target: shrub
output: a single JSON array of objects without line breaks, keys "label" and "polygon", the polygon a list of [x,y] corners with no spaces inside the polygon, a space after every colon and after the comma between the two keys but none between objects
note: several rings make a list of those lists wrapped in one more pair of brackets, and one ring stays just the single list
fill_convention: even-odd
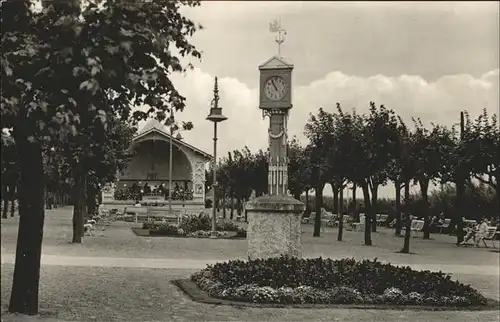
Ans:
[{"label": "shrub", "polygon": [[456,306],[475,305],[486,305],[486,299],[477,291],[471,287],[451,280],[450,276],[440,272],[416,271],[406,267],[399,267],[368,260],[358,261],[351,259],[336,260],[319,258],[309,259],[300,259],[283,256],[278,258],[260,259],[245,262],[240,260],[218,263],[194,274],[191,279],[202,289],[207,291],[211,285],[217,284],[216,289],[211,289],[211,296],[241,301],[250,301],[262,303],[382,303],[422,305],[452,305]]},{"label": "shrub", "polygon": [[242,228],[239,227],[239,226],[234,223],[230,221],[220,221],[222,222],[217,222],[217,230],[224,231],[235,232]]},{"label": "shrub", "polygon": [[155,236],[153,235],[160,236],[173,236],[182,235],[178,227],[170,224],[161,224],[159,225],[153,226],[150,230],[150,235]]},{"label": "shrub", "polygon": [[142,227],[142,229],[153,229],[159,226],[160,225],[153,222],[143,222]]},{"label": "shrub", "polygon": [[245,237],[246,239],[247,235],[247,230],[246,230],[242,228],[238,228],[236,232],[235,238],[236,237]]},{"label": "shrub", "polygon": [[[198,216],[192,215],[184,217],[181,222],[179,227],[183,229],[187,234],[192,233],[198,231],[210,231],[212,226],[211,225],[211,218],[208,214],[202,213]],[[232,222],[226,221],[217,222],[216,231],[228,231],[235,232],[242,228]]]},{"label": "shrub", "polygon": [[202,230],[207,231],[211,230],[211,220],[210,218],[207,214],[201,213],[198,216],[194,215],[183,217],[179,226],[181,228],[188,234],[197,231]]}]

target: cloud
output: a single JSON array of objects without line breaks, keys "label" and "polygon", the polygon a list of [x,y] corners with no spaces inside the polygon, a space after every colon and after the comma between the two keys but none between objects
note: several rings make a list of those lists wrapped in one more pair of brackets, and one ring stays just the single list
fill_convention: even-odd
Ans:
[{"label": "cloud", "polygon": [[[499,69],[485,73],[478,78],[465,74],[444,76],[434,82],[429,82],[417,75],[403,75],[396,77],[387,77],[379,74],[368,78],[346,75],[337,71],[330,72],[322,78],[312,82],[306,86],[295,87],[293,93],[293,107],[288,124],[290,135],[295,135],[304,140],[303,129],[310,113],[316,113],[319,107],[332,110],[338,101],[345,109],[355,107],[359,113],[367,112],[370,100],[395,110],[409,125],[412,117],[420,117],[424,124],[435,123],[450,126],[458,122],[460,110],[466,110],[473,116],[477,116],[485,107],[490,114],[499,114]],[[258,106],[258,88],[252,88],[234,78],[219,78],[220,104],[228,120],[218,124],[218,156],[224,156],[231,150],[240,149],[246,145],[253,151],[267,148],[267,133],[268,119],[264,120]],[[213,95],[214,76],[196,68],[185,75],[174,75],[173,81],[177,88],[187,99],[187,105],[184,111],[177,114],[177,119],[194,122],[194,129],[183,134],[186,141],[211,154],[213,150],[213,124],[206,120]],[[381,196],[393,195],[393,187],[383,187],[380,192]]]},{"label": "cloud", "polygon": [[[377,75],[365,78],[346,75],[338,71],[330,72],[323,78],[312,82],[308,85],[294,88],[293,95],[294,107],[291,112],[289,123],[290,134],[303,138],[303,129],[310,113],[316,113],[318,108],[333,109],[337,101],[346,109],[354,107],[360,112],[367,112],[369,101],[374,101],[396,111],[406,122],[411,123],[411,117],[420,117],[425,124],[432,122],[449,126],[458,122],[460,110],[467,110],[473,116],[479,114],[485,107],[490,114],[498,114],[499,98],[499,69],[484,74],[479,78],[464,74],[445,76],[434,82],[428,82],[418,75],[403,75],[396,77],[387,77],[383,75]],[[250,87],[234,78],[219,78],[220,104],[228,120],[219,124],[218,133],[219,155],[226,155],[228,151],[248,145],[251,150],[267,147],[267,128],[268,120],[263,120],[261,112],[258,107],[258,89]],[[195,129],[184,135],[189,142],[210,153],[212,149],[213,125],[205,119],[208,114],[213,93],[214,77],[196,68],[184,76],[176,75],[173,80],[178,89],[187,99],[186,109],[177,115],[180,119],[193,121]]]}]

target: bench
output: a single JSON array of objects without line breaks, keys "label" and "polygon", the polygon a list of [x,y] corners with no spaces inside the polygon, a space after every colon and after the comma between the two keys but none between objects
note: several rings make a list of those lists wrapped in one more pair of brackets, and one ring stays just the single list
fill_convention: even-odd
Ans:
[{"label": "bench", "polygon": [[483,242],[484,242],[486,246],[486,240],[490,240],[493,247],[494,248],[496,248],[494,241],[495,241],[495,237],[498,233],[499,234],[497,226],[489,226],[485,237],[483,238]]},{"label": "bench", "polygon": [[[343,215],[342,218],[343,225],[345,228],[350,221],[351,219],[352,218],[348,215]],[[334,222],[334,226],[337,227],[338,227],[338,226],[340,222],[339,218],[338,216]]]},{"label": "bench", "polygon": [[309,217],[308,219],[308,223],[311,225],[313,225],[315,220],[316,212],[311,212]]},{"label": "bench", "polygon": [[148,218],[148,207],[136,206],[129,206],[124,208],[124,216],[131,215],[132,215],[135,217],[135,221],[137,224],[139,216]]},{"label": "bench", "polygon": [[383,225],[387,222],[388,218],[388,215],[382,214],[384,215],[377,214],[376,224],[379,225],[377,226]]},{"label": "bench", "polygon": [[[424,221],[422,220],[413,220],[411,221],[410,232],[415,232],[415,235],[412,237],[417,237],[419,232],[423,231],[424,225]],[[403,225],[402,230],[406,230],[406,226],[405,228]]]},{"label": "bench", "polygon": [[166,210],[158,208],[152,207],[148,207],[149,209],[148,216],[148,220],[150,220],[150,218],[154,220],[159,220],[167,223],[178,224],[180,223],[182,215],[182,212],[179,210]]},{"label": "bench", "polygon": [[436,225],[436,228],[440,229],[439,230],[440,235],[445,229],[449,228],[451,221],[451,219],[444,219],[444,222],[442,224]]},{"label": "bench", "polygon": [[365,214],[360,214],[359,217],[359,222],[353,223],[352,224],[353,227],[355,231],[364,231],[365,227]]}]

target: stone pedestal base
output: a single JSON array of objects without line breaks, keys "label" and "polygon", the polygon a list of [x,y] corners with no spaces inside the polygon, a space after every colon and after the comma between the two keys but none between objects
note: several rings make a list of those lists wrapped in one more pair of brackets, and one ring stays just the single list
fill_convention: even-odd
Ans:
[{"label": "stone pedestal base", "polygon": [[248,239],[248,256],[249,260],[260,258],[278,257],[284,255],[299,257],[301,256],[301,217],[305,209],[305,205],[299,201],[289,196],[272,196],[266,195],[247,202],[246,207],[248,218],[247,241]]}]

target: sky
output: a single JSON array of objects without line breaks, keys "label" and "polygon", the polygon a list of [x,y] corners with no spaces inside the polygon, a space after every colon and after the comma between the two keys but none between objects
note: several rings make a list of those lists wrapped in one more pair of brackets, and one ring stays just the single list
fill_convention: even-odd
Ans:
[{"label": "sky", "polygon": [[[200,7],[183,10],[186,15],[205,27],[194,35],[192,41],[202,52],[202,61],[192,60],[195,68],[183,75],[173,75],[173,82],[187,99],[186,109],[175,117],[194,123],[194,129],[182,134],[187,142],[211,154],[213,125],[205,119],[209,111],[215,75],[219,78],[220,104],[228,120],[218,125],[218,155],[227,155],[228,151],[248,146],[253,151],[266,148],[268,119],[264,120],[258,107],[258,66],[277,53],[277,46],[268,24],[279,16],[287,33],[282,52],[283,58],[294,64],[292,97],[293,103],[289,121],[289,136],[295,135],[304,142],[303,129],[310,113],[316,113],[319,108],[332,109],[338,101],[345,109],[355,107],[360,112],[367,111],[370,101],[392,108],[407,122],[411,122],[411,117],[420,117],[425,124],[436,123],[450,126],[458,122],[460,110],[466,110],[474,117],[485,108],[492,114],[499,114],[499,7],[497,2],[298,2],[268,2],[204,1]],[[380,197],[394,196],[394,187],[381,188]]]}]

